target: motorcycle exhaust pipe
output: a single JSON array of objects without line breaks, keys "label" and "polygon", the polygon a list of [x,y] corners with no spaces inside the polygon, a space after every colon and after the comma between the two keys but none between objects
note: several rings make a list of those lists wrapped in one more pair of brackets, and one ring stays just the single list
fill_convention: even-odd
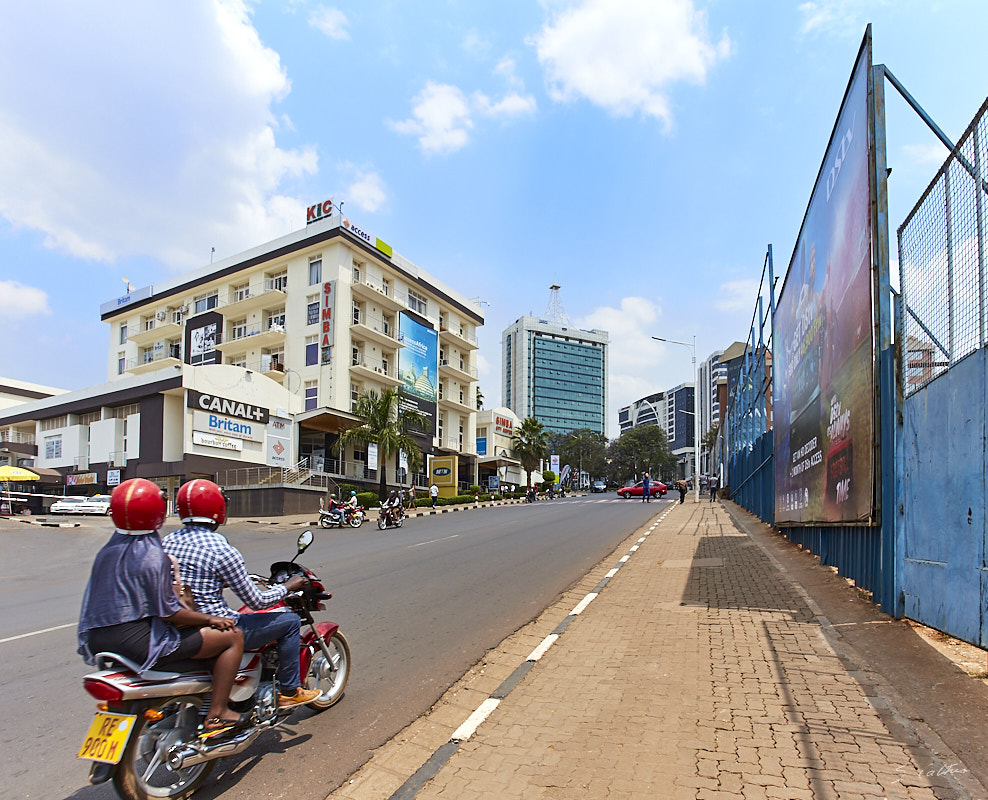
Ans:
[{"label": "motorcycle exhaust pipe", "polygon": [[169,767],[174,770],[178,770],[220,758],[235,755],[247,748],[262,731],[262,727],[255,727],[216,744],[196,743],[181,743],[170,749],[167,755],[167,762]]}]

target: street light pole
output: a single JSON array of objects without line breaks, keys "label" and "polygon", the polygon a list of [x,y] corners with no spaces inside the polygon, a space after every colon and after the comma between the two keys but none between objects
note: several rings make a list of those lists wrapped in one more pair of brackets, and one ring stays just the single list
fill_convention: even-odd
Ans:
[{"label": "street light pole", "polygon": [[695,502],[699,502],[699,478],[698,474],[699,464],[700,440],[699,428],[700,424],[699,411],[699,392],[696,353],[696,338],[694,334],[692,343],[674,340],[653,336],[651,338],[658,341],[682,345],[691,349],[694,383],[694,397],[693,406],[694,428],[694,468],[693,477]]}]

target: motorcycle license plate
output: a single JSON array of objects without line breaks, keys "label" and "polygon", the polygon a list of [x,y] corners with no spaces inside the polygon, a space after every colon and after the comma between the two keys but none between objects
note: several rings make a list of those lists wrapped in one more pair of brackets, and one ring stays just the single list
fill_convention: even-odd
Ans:
[{"label": "motorcycle license plate", "polygon": [[97,712],[78,754],[77,757],[116,765],[120,761],[129,736],[134,727],[136,716]]}]

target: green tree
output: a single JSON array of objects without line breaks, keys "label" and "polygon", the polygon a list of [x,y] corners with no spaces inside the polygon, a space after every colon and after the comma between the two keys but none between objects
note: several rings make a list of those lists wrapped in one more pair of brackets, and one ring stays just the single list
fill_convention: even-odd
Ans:
[{"label": "green tree", "polygon": [[610,477],[622,483],[633,477],[638,479],[644,471],[655,477],[673,475],[676,467],[676,458],[670,451],[665,433],[662,429],[654,425],[646,425],[632,428],[610,444],[608,451],[610,462]]},{"label": "green tree", "polygon": [[719,424],[714,424],[701,439],[701,443],[707,452],[711,452],[718,438],[719,432]]},{"label": "green tree", "polygon": [[528,417],[521,422],[512,438],[512,449],[514,457],[519,460],[527,476],[527,488],[531,488],[531,473],[540,467],[541,463],[549,454],[549,437],[539,420],[533,417]]},{"label": "green tree", "polygon": [[551,454],[558,454],[562,465],[568,464],[572,468],[575,482],[575,476],[581,468],[593,478],[605,476],[607,469],[607,437],[586,427],[565,433],[554,433],[550,435]]},{"label": "green tree", "polygon": [[410,472],[416,472],[422,457],[418,444],[409,432],[413,430],[425,430],[427,420],[421,413],[401,408],[402,394],[400,388],[388,387],[379,394],[373,390],[367,391],[358,398],[354,412],[363,424],[344,431],[334,445],[334,452],[338,455],[344,454],[347,447],[356,444],[374,444],[378,445],[380,469],[379,498],[383,501],[387,495],[386,464],[394,457],[396,466],[399,452],[405,452]]}]

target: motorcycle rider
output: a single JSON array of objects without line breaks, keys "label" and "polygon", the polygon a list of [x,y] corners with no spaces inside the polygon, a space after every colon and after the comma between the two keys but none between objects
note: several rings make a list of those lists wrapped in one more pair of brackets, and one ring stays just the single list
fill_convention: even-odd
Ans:
[{"label": "motorcycle rider", "polygon": [[300,620],[296,614],[280,613],[239,614],[228,606],[223,596],[223,587],[228,587],[249,607],[256,610],[267,608],[305,585],[305,578],[297,575],[267,590],[260,590],[249,577],[242,555],[216,530],[226,520],[226,498],[219,486],[206,479],[195,479],[182,485],[177,495],[177,507],[184,526],[166,537],[162,543],[166,553],[175,557],[180,566],[183,582],[190,585],[197,606],[206,612],[234,620],[244,633],[244,650],[254,650],[276,640],[278,657],[278,708],[287,708],[312,702],[320,696],[319,690],[309,690],[301,686],[299,659],[300,645]]},{"label": "motorcycle rider", "polygon": [[391,490],[388,499],[382,505],[382,510],[390,514],[393,520],[396,520],[403,516],[403,512],[401,500],[396,490]]},{"label": "motorcycle rider", "polygon": [[344,513],[342,505],[338,501],[336,493],[332,493],[326,510],[333,518],[333,522],[342,526]]},{"label": "motorcycle rider", "polygon": [[117,530],[97,554],[83,600],[79,626],[79,652],[88,664],[95,664],[95,653],[111,651],[141,664],[140,671],[163,667],[189,659],[214,659],[211,699],[202,733],[213,734],[241,727],[247,721],[227,706],[243,650],[243,635],[231,618],[187,609],[178,599],[171,561],[164,551],[158,532],[166,517],[166,503],[161,489],[150,481],[139,478],[126,481],[117,486],[111,495],[110,512]]}]

